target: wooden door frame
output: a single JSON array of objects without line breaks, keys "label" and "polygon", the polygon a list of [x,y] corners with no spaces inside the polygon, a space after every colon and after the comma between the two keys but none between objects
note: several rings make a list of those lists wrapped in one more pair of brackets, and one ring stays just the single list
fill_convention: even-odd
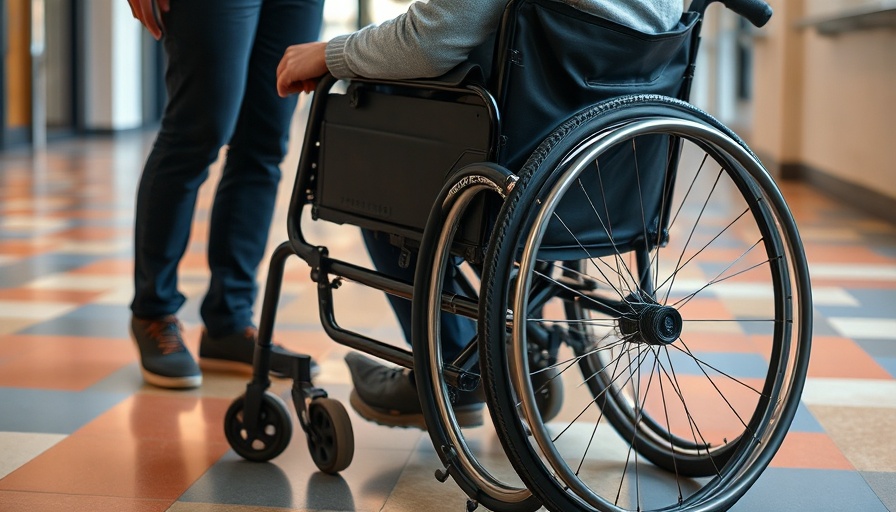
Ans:
[{"label": "wooden door frame", "polygon": [[6,4],[6,0],[0,0],[0,150],[6,147],[7,131],[7,107],[6,56],[8,48],[8,38]]}]

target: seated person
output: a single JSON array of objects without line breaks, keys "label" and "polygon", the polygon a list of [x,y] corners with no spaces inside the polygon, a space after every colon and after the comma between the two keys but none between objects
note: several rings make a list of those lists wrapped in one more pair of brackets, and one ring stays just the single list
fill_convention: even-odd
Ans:
[{"label": "seated person", "polygon": [[[322,42],[294,45],[287,49],[278,67],[277,88],[281,96],[314,90],[320,77],[328,72],[337,78],[411,79],[438,77],[466,60],[472,51],[488,40],[497,29],[507,0],[431,0],[411,4],[407,12],[391,20]],[[425,428],[411,372],[406,369],[388,367],[358,353],[351,353],[346,358],[355,385],[350,400],[354,409],[365,418],[383,425]],[[682,0],[555,0],[646,33],[669,31],[680,19],[683,8]],[[388,236],[363,229],[364,240],[374,265],[380,272],[413,282],[414,262],[405,269],[398,265],[400,250],[390,244]],[[456,315],[442,314],[442,340],[445,360],[451,360],[472,339],[476,331],[474,321]],[[482,423],[482,400],[474,393],[457,393],[454,408],[460,426],[474,426]],[[411,323],[411,306],[409,301],[389,296],[406,338],[410,343]]]}]

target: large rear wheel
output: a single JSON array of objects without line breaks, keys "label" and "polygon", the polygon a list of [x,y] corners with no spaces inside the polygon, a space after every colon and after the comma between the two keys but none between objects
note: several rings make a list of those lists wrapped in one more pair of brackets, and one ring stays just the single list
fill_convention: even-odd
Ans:
[{"label": "large rear wheel", "polygon": [[[796,411],[807,367],[811,332],[811,300],[807,267],[798,233],[780,191],[752,153],[738,138],[709,116],[677,99],[642,95],[604,102],[580,113],[556,130],[530,158],[512,195],[504,203],[486,260],[480,309],[483,361],[490,407],[509,458],[527,485],[553,510],[725,510],[741,497],[766,467],[780,445]],[[563,333],[564,346],[552,367],[567,383],[564,407],[554,421],[547,421],[539,413],[532,377],[530,358],[534,327]]]}]

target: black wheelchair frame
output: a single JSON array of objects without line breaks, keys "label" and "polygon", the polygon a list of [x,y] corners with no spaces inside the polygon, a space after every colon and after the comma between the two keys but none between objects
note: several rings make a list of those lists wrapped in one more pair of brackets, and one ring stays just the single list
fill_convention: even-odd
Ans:
[{"label": "black wheelchair frame", "polygon": [[[317,284],[318,308],[323,329],[337,343],[412,370],[426,358],[338,325],[334,309],[334,292],[345,279],[414,302],[415,319],[432,317],[432,307],[479,321],[479,335],[455,361],[441,362],[441,368],[423,379],[424,389],[474,389],[483,385],[500,440],[524,484],[524,489],[494,481],[463,446],[462,434],[444,398],[423,397],[430,434],[446,468],[435,473],[441,481],[450,475],[469,496],[468,510],[480,503],[495,510],[532,510],[543,504],[553,510],[622,510],[585,484],[561,459],[545,427],[550,414],[534,402],[555,377],[540,381],[539,387],[519,379],[534,361],[508,347],[508,340],[527,345],[526,335],[550,348],[541,351],[558,368],[557,330],[509,327],[521,311],[541,313],[544,303],[559,296],[565,302],[566,344],[573,347],[601,413],[640,455],[662,468],[687,476],[715,476],[714,482],[683,498],[679,489],[678,506],[703,511],[730,507],[760,474],[779,445],[794,414],[808,361],[812,300],[800,241],[785,203],[755,157],[734,134],[710,117],[683,103],[688,99],[698,50],[701,18],[713,0],[695,0],[690,5],[694,27],[687,35],[686,61],[671,99],[653,94],[614,96],[567,105],[521,149],[507,152],[507,132],[503,127],[508,91],[513,82],[505,65],[498,65],[486,81],[479,74],[479,67],[463,66],[440,80],[390,81],[353,79],[344,95],[329,93],[339,82],[329,75],[320,80],[311,104],[288,220],[288,238],[271,255],[258,332],[252,379],[224,418],[228,441],[238,454],[249,460],[266,461],[278,456],[287,446],[292,428],[285,406],[267,390],[272,338],[286,260],[296,255],[310,266],[312,280]],[[618,246],[608,231],[611,248],[576,247],[562,251],[549,249],[557,225],[530,212],[532,204],[549,203],[553,216],[565,207],[560,199],[551,198],[568,193],[568,169],[593,148],[598,155],[617,134],[669,134],[669,142],[654,151],[664,156],[667,176],[676,177],[682,143],[687,140],[730,170],[733,187],[741,190],[769,255],[770,281],[776,297],[793,286],[798,306],[790,305],[789,298],[775,300],[774,344],[769,362],[783,377],[768,377],[750,420],[738,418],[746,432],[734,442],[724,441],[721,447],[695,434],[691,441],[674,436],[667,411],[664,420],[643,414],[640,391],[635,385],[633,404],[624,387],[601,373],[619,362],[583,355],[593,312],[620,316],[613,323],[623,340],[638,335],[641,343],[659,354],[681,331],[682,316],[658,299],[663,283],[654,282],[652,251],[668,245],[672,184],[664,178],[652,231]],[[476,128],[451,135],[445,145],[461,149],[448,155],[449,169],[423,195],[432,197],[433,204],[409,205],[421,209],[395,212],[390,203],[405,201],[400,192],[377,203],[356,197],[345,187],[365,188],[327,175],[329,168],[350,171],[366,156],[327,151],[333,141],[352,140],[356,129],[372,135],[371,156],[392,149],[379,146],[378,125],[354,127],[352,110],[373,100],[385,111],[396,107],[390,101],[408,102],[409,110],[435,108],[433,115],[458,117],[441,128],[454,130],[470,118]],[[418,268],[414,283],[331,257],[327,248],[306,242],[300,222],[307,207],[313,218],[386,232],[406,254],[420,251],[421,261],[435,264],[431,277]],[[322,471],[334,474],[350,464],[354,446],[351,425],[343,406],[311,383],[309,356],[295,356],[292,397],[314,461]],[[621,261],[621,252],[634,252],[632,266],[639,269],[627,296],[596,299],[592,292],[601,278],[586,277],[585,263],[573,263],[580,248],[588,253],[587,259],[608,256]],[[440,271],[450,253],[484,268],[482,297],[442,292]],[[494,50],[495,63],[512,62],[519,58],[509,43],[520,8],[545,2],[542,0],[510,1]],[[761,0],[729,0],[720,2],[758,26],[769,20],[770,8]],[[438,339],[438,327],[414,327],[415,348],[418,333]],[[780,324],[796,324],[798,338],[795,350],[789,350],[791,328]],[[526,285],[515,269],[529,269],[534,276]],[[776,258],[792,260],[782,271],[774,266]],[[534,240],[537,250],[520,245],[520,239]],[[632,314],[617,311],[637,302]],[[650,300],[631,298],[646,290]],[[553,159],[551,152],[563,151],[563,159]],[[766,428],[766,423],[784,424],[783,428]],[[598,135],[576,135],[592,128]],[[406,168],[389,176],[408,176]],[[435,159],[442,165],[447,161],[443,153]],[[767,403],[778,397],[784,406]]]}]

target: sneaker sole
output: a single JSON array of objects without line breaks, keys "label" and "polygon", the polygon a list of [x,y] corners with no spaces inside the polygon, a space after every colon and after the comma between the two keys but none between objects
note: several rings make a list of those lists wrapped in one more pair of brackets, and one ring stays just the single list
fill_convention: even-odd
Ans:
[{"label": "sneaker sole", "polygon": [[[367,420],[383,426],[402,428],[414,428],[422,430],[427,430],[422,413],[402,414],[391,411],[370,406],[362,400],[355,390],[352,390],[349,399],[350,404],[357,413]],[[481,407],[474,410],[455,410],[455,417],[460,427],[465,428],[483,426],[483,416]]]},{"label": "sneaker sole", "polygon": [[223,373],[230,373],[246,375],[251,375],[253,369],[252,365],[244,362],[220,359],[204,358],[200,356],[198,363],[200,368],[204,371]]},{"label": "sneaker sole", "polygon": [[157,387],[171,389],[189,389],[198,388],[202,382],[202,374],[198,375],[183,377],[171,377],[159,375],[151,372],[141,367],[141,372],[145,382]]}]

